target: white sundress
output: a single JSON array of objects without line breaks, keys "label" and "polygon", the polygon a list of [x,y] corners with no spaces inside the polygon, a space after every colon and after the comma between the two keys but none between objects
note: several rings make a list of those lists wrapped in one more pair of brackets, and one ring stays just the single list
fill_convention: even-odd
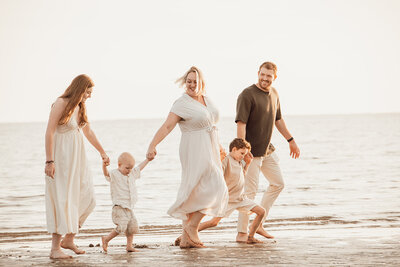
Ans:
[{"label": "white sundress", "polygon": [[218,136],[215,124],[219,118],[218,110],[208,98],[204,96],[206,106],[203,105],[185,93],[185,94],[175,101],[170,111],[183,119],[178,123],[182,133],[179,150],[182,169],[182,177],[176,201],[168,211],[169,215],[178,219],[187,220],[187,214],[197,211],[215,217],[224,217],[229,198],[227,187],[225,183],[221,165]]},{"label": "white sundress", "polygon": [[45,194],[46,206],[47,229],[49,233],[55,233],[63,235],[69,233],[78,233],[79,229],[89,215],[93,210],[95,206],[94,192],[92,179],[85,150],[83,137],[77,121],[77,114],[80,107],[77,107],[68,123],[62,125],[58,125],[54,137],[54,150],[55,172],[54,179],[46,175],[46,190]]}]

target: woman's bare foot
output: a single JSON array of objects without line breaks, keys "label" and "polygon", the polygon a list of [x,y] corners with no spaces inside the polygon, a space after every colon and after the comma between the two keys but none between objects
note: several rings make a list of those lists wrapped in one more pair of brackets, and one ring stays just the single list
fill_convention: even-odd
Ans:
[{"label": "woman's bare foot", "polygon": [[248,238],[248,234],[246,233],[238,232],[236,239],[236,242],[241,243],[247,243]]},{"label": "woman's bare foot", "polygon": [[186,225],[183,230],[186,232],[188,237],[192,242],[203,246],[203,244],[200,239],[198,235],[198,233],[197,228],[189,225]]},{"label": "woman's bare foot", "polygon": [[246,243],[248,244],[263,243],[262,241],[255,238],[254,236],[252,237],[249,236]]},{"label": "woman's bare foot", "polygon": [[107,253],[108,247],[108,242],[106,240],[106,236],[102,236],[101,238],[102,242],[102,245],[103,251]]},{"label": "woman's bare foot", "polygon": [[83,254],[86,252],[83,250],[78,249],[78,248],[74,243],[70,243],[64,242],[64,239],[61,243],[61,247],[65,249],[69,249],[75,252],[75,254]]},{"label": "woman's bare foot", "polygon": [[188,237],[186,232],[184,231],[182,235],[181,236],[180,240],[179,245],[181,249],[187,248],[191,248],[191,244],[189,243],[191,243]]},{"label": "woman's bare foot", "polygon": [[186,234],[185,230],[181,236],[180,241],[180,245],[179,245],[181,249],[192,248],[204,248],[205,246],[203,245],[194,243],[189,237],[187,233]]},{"label": "woman's bare foot", "polygon": [[177,238],[176,239],[174,243],[175,246],[180,246],[181,238],[182,240],[182,235]]},{"label": "woman's bare foot", "polygon": [[205,248],[205,246],[203,244],[199,244],[192,241],[186,231],[183,231],[183,233],[180,237],[180,245],[179,243],[180,248]]},{"label": "woman's bare foot", "polygon": [[129,252],[133,252],[137,251],[131,244],[129,247],[129,244],[126,248],[126,251]]},{"label": "woman's bare foot", "polygon": [[59,250],[52,250],[50,253],[50,258],[53,259],[69,259],[73,257],[71,256],[66,254],[61,251],[61,249],[57,249]]},{"label": "woman's bare foot", "polygon": [[255,232],[258,234],[264,237],[269,239],[273,239],[275,237],[271,235],[267,233],[267,232],[263,227],[259,227],[259,229]]}]

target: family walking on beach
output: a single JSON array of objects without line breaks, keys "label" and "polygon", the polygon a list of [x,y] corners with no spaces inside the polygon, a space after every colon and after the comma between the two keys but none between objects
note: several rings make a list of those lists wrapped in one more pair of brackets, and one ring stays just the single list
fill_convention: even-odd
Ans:
[{"label": "family walking on beach", "polygon": [[[59,259],[72,257],[63,252],[61,248],[70,249],[77,254],[86,253],[75,245],[74,238],[82,225],[95,206],[93,184],[83,141],[83,134],[100,154],[103,162],[103,171],[105,178],[110,184],[112,203],[112,219],[116,226],[114,230],[102,238],[103,251],[107,252],[108,244],[113,238],[122,233],[126,234],[128,252],[134,251],[132,243],[134,234],[138,233],[139,227],[133,210],[137,197],[135,181],[140,178],[142,169],[157,156],[157,145],[179,124],[181,135],[179,151],[182,170],[181,182],[175,202],[168,211],[169,216],[182,220],[182,233],[174,243],[182,248],[200,248],[205,247],[199,237],[198,232],[217,225],[222,218],[227,217],[235,210],[239,211],[236,242],[255,243],[263,242],[255,238],[256,233],[267,238],[274,238],[264,229],[263,224],[271,207],[283,188],[284,184],[275,149],[270,142],[274,125],[289,144],[291,158],[300,157],[300,151],[294,139],[287,128],[281,113],[279,98],[276,89],[271,86],[277,75],[277,66],[270,62],[265,62],[259,67],[257,83],[248,87],[238,96],[236,112],[237,137],[230,143],[228,155],[220,144],[216,125],[219,119],[218,109],[211,99],[205,95],[205,82],[201,71],[193,66],[176,82],[185,88],[184,94],[175,101],[165,121],[155,134],[148,148],[145,160],[136,166],[134,157],[128,152],[122,153],[118,159],[118,168],[108,171],[110,160],[90,126],[86,113],[85,101],[91,96],[94,85],[93,81],[86,75],[78,75],[52,106],[45,137],[46,159],[45,167],[46,179],[46,215],[48,232],[52,234],[52,243],[50,258]],[[260,170],[268,181],[269,185],[259,205],[254,202],[258,187]],[[255,213],[256,217],[248,227],[250,213]],[[200,222],[205,215],[214,217],[210,221]]]}]

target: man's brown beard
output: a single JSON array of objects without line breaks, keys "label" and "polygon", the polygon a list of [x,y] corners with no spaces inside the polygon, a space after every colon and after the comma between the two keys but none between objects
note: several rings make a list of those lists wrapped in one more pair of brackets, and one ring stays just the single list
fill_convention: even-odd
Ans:
[{"label": "man's brown beard", "polygon": [[263,87],[262,84],[264,82],[260,81],[262,82],[259,81],[260,87],[265,90],[269,89],[269,88],[271,84],[270,82],[266,81],[265,83],[267,84],[266,87]]}]

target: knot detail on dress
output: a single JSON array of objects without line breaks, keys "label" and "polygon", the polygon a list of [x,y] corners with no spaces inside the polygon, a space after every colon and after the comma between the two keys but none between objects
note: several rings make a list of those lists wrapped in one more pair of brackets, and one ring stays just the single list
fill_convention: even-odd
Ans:
[{"label": "knot detail on dress", "polygon": [[211,125],[206,128],[207,132],[211,133],[218,130],[218,129],[215,125]]}]

